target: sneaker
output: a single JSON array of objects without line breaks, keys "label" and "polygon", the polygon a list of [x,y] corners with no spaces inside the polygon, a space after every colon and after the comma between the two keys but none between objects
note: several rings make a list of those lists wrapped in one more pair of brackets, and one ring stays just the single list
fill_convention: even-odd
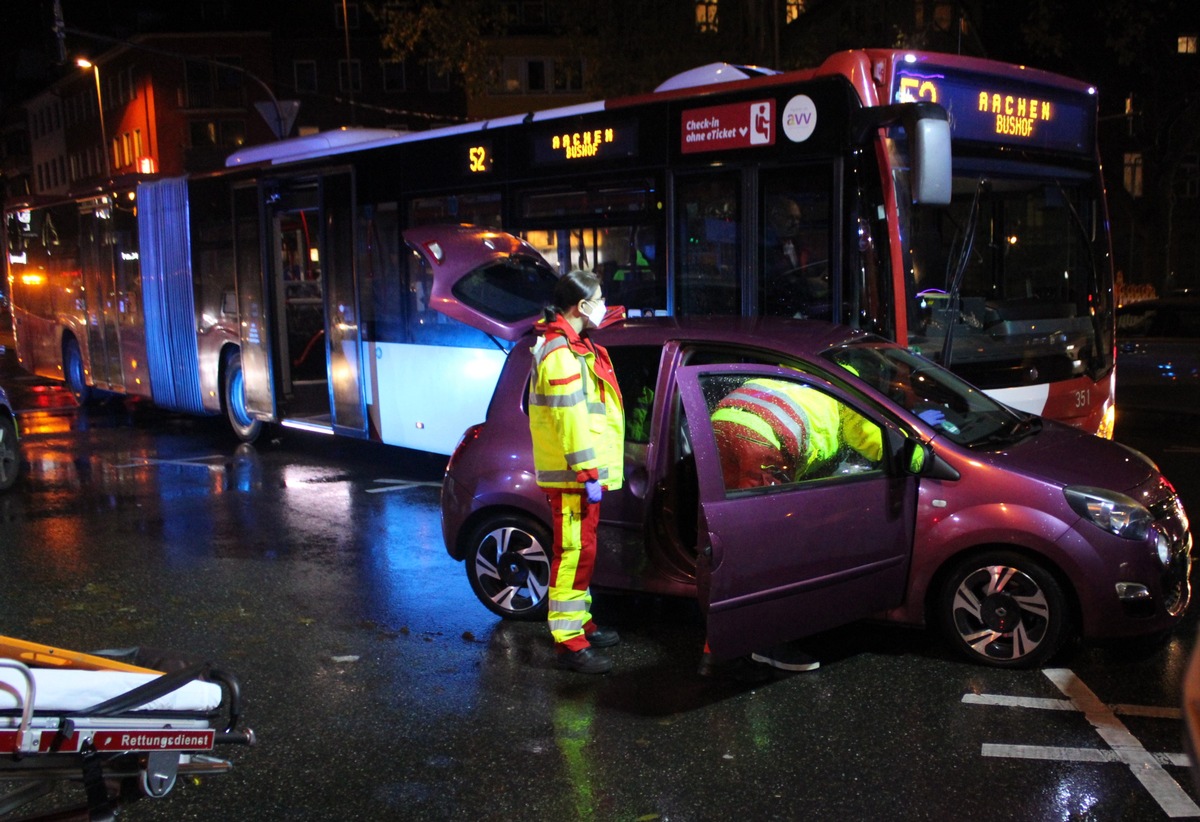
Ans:
[{"label": "sneaker", "polygon": [[803,672],[815,670],[820,667],[820,661],[787,645],[780,645],[763,652],[757,652],[750,655],[753,661],[786,671]]},{"label": "sneaker", "polygon": [[617,645],[620,641],[620,637],[618,633],[615,629],[607,628],[598,628],[591,633],[585,635],[591,647],[596,648],[607,648]]},{"label": "sneaker", "polygon": [[567,651],[558,653],[556,659],[556,666],[560,668],[586,674],[600,674],[609,672],[612,667],[612,662],[608,657],[590,647],[574,652]]}]

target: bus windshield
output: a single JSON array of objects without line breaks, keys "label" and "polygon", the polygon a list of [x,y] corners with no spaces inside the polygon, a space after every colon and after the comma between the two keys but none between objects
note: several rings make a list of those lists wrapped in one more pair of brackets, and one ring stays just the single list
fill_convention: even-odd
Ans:
[{"label": "bus windshield", "polygon": [[978,162],[955,156],[952,204],[945,207],[913,206],[901,220],[911,241],[905,287],[910,346],[980,387],[992,389],[1059,381],[1084,376],[1098,379],[1111,363],[1111,308],[1103,284],[1110,280],[1099,268],[1107,263],[1101,192],[1093,175],[1075,170],[1022,163]]}]

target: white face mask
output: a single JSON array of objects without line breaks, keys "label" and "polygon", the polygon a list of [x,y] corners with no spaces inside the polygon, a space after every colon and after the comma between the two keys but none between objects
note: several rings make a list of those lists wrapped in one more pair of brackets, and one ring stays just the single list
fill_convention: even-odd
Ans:
[{"label": "white face mask", "polygon": [[585,313],[584,316],[592,328],[593,327],[598,328],[606,315],[606,306],[603,301],[597,301],[587,300],[594,306],[591,310]]}]

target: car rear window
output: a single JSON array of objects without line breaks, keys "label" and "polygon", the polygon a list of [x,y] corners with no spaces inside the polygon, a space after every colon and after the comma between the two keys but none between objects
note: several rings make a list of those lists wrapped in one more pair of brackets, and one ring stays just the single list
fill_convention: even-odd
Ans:
[{"label": "car rear window", "polygon": [[511,258],[475,270],[454,284],[451,293],[464,304],[500,322],[511,322],[538,316],[544,307],[550,304],[557,277],[551,269],[534,261],[517,258]]}]

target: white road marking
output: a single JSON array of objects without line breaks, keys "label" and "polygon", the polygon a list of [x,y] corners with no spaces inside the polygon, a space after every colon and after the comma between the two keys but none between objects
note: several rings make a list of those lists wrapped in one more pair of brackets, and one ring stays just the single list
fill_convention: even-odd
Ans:
[{"label": "white road marking", "polygon": [[434,481],[413,481],[381,478],[375,480],[375,482],[385,484],[384,487],[373,488],[367,489],[367,493],[384,493],[408,489],[415,487],[435,487],[440,488],[443,483]]},{"label": "white road marking", "polygon": [[[1033,708],[1046,710],[1079,711],[1078,707],[1068,699],[1039,698],[989,694],[965,694],[962,701],[967,704]],[[1123,704],[1112,704],[1107,707],[1119,715],[1182,720],[1182,710],[1177,708]]]},{"label": "white road marking", "polygon": [[1058,761],[1125,764],[1170,818],[1200,816],[1200,808],[1163,767],[1168,765],[1186,767],[1190,765],[1189,756],[1181,753],[1150,753],[1117,717],[1118,713],[1127,715],[1178,720],[1182,717],[1180,709],[1121,704],[1106,705],[1069,669],[1044,669],[1044,673],[1067,698],[1061,699],[1022,697],[988,694],[965,694],[962,701],[967,704],[1081,712],[1109,748],[1105,749],[1049,746],[982,744],[982,756]]},{"label": "white road marking", "polygon": [[[982,747],[982,755],[988,757],[1034,759],[1052,761],[1087,762],[1122,762],[1121,756],[1116,751],[1104,749],[1048,746],[992,744],[984,743]],[[1156,752],[1151,754],[1160,764],[1186,767],[1190,765],[1189,757],[1183,753]]]},{"label": "white road marking", "polygon": [[[174,465],[204,467],[210,469],[217,468],[224,469],[224,464],[228,458],[221,455],[210,455],[210,456],[176,459],[160,459],[146,458],[130,463],[115,465],[114,467],[119,469],[137,467],[144,467],[152,465]],[[220,465],[214,464],[219,462]]]}]

